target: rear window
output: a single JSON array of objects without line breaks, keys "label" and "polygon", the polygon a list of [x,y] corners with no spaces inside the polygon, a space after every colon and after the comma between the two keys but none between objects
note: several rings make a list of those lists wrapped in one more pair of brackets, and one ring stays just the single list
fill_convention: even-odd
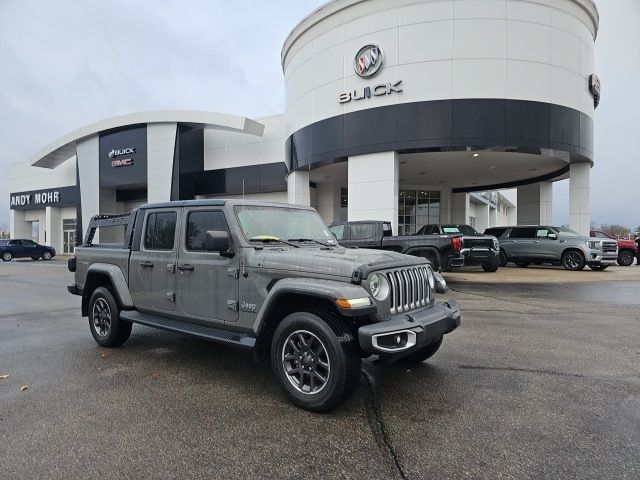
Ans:
[{"label": "rear window", "polygon": [[354,224],[349,226],[350,232],[350,239],[366,239],[373,238],[375,231],[375,226],[372,224]]},{"label": "rear window", "polygon": [[147,218],[147,223],[145,233],[144,247],[148,250],[172,250],[174,245],[176,221],[177,216],[175,212],[159,212],[149,214]]}]

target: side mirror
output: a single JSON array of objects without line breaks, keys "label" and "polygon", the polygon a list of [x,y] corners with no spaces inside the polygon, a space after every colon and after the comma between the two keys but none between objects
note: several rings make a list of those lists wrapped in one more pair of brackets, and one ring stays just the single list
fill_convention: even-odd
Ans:
[{"label": "side mirror", "polygon": [[550,239],[554,239],[554,240],[558,238],[557,234],[553,233],[549,233],[547,237]]},{"label": "side mirror", "polygon": [[446,281],[443,276],[439,273],[438,272],[434,272],[436,293],[440,294],[444,294],[448,291],[448,287]]},{"label": "side mirror", "polygon": [[230,243],[229,235],[227,231],[207,231],[206,236],[206,250],[210,252],[217,252],[224,256],[229,256],[229,253]]}]

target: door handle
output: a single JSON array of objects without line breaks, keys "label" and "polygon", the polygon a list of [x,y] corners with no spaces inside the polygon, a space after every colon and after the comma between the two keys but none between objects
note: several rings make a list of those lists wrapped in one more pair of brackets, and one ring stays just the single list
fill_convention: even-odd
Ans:
[{"label": "door handle", "polygon": [[140,266],[144,268],[152,268],[154,267],[154,263],[150,261],[142,261],[141,263],[140,261]]},{"label": "door handle", "polygon": [[182,265],[178,265],[178,270],[182,271],[180,272],[189,271],[194,271],[194,266],[189,264],[184,264]]}]

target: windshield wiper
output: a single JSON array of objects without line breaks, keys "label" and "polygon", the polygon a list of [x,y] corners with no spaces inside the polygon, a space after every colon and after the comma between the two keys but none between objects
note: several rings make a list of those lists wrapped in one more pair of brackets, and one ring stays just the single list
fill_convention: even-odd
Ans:
[{"label": "windshield wiper", "polygon": [[334,245],[314,239],[310,238],[291,238],[293,239],[288,239],[289,242],[314,242],[321,245],[329,247],[333,247],[336,245]]},{"label": "windshield wiper", "polygon": [[290,242],[291,241],[283,240],[278,237],[267,235],[259,235],[250,238],[249,241],[272,242],[280,242],[291,246],[295,248],[300,248],[300,246]]}]

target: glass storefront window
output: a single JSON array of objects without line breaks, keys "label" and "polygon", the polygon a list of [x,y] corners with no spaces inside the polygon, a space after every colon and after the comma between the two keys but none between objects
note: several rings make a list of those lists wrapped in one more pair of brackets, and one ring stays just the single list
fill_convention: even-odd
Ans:
[{"label": "glass storefront window", "polygon": [[398,235],[410,235],[415,233],[423,226],[427,224],[436,224],[440,223],[440,191],[414,190],[408,190],[404,189],[399,191]]}]

